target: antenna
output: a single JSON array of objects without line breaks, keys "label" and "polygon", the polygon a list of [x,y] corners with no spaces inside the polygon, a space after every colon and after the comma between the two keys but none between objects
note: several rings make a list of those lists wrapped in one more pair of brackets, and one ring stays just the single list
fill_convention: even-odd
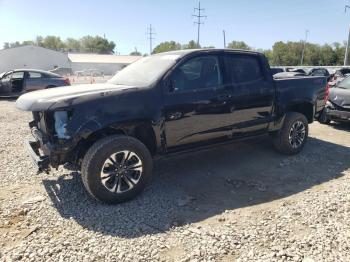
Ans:
[{"label": "antenna", "polygon": [[150,42],[150,55],[152,55],[153,48],[152,46],[153,42],[151,42],[155,39],[154,36],[156,33],[155,34],[154,29],[151,24],[150,25],[147,29],[147,38]]},{"label": "antenna", "polygon": [[197,19],[194,23],[195,25],[196,23],[198,27],[197,36],[197,48],[201,47],[200,46],[200,26],[204,24],[201,20],[203,18],[207,18],[207,16],[206,15],[202,15],[202,11],[203,12],[206,10],[202,8],[201,7],[200,1],[198,7],[199,8],[194,8],[194,12],[197,12],[197,14],[195,14],[191,15]]}]

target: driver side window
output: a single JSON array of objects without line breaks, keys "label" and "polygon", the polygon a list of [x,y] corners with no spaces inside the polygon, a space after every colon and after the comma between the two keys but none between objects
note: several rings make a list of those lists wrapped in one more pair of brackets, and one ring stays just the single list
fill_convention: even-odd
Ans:
[{"label": "driver side window", "polygon": [[189,60],[175,69],[170,78],[173,85],[174,92],[179,92],[210,88],[218,88],[222,83],[221,71],[220,71],[218,58],[215,56],[200,56]]}]

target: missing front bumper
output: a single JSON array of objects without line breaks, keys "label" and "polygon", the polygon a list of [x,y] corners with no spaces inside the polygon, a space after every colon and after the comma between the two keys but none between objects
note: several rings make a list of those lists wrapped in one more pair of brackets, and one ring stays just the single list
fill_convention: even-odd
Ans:
[{"label": "missing front bumper", "polygon": [[43,172],[49,172],[50,170],[50,161],[49,156],[43,156],[41,155],[39,150],[40,146],[40,143],[37,141],[26,141],[26,146],[30,157],[35,165],[38,169],[38,173]]}]

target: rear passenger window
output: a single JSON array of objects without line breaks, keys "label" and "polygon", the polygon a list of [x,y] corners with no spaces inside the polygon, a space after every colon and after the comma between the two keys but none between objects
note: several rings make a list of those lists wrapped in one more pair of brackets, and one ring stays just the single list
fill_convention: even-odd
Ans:
[{"label": "rear passenger window", "polygon": [[41,78],[42,76],[42,74],[37,72],[29,72],[29,78],[33,79],[37,78]]},{"label": "rear passenger window", "polygon": [[227,72],[231,79],[232,83],[239,84],[247,83],[257,81],[264,79],[264,75],[261,69],[260,62],[256,56],[248,55],[231,55],[226,57],[225,58],[225,65]]}]

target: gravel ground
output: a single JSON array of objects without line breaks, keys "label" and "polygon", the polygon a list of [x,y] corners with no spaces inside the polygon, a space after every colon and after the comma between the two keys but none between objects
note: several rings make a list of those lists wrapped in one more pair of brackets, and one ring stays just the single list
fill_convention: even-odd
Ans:
[{"label": "gravel ground", "polygon": [[79,175],[63,169],[47,174],[37,175],[23,145],[23,140],[30,136],[27,124],[31,115],[16,110],[12,101],[0,101],[0,148],[1,152],[0,185],[0,261],[24,260],[29,261],[309,261],[350,261],[350,126],[342,125],[325,126],[315,123],[310,126],[310,139],[303,152],[296,156],[286,157],[274,151],[268,138],[261,138],[186,155],[161,160],[156,163],[154,181],[141,196],[130,202],[114,206],[100,204],[91,199],[83,189]]}]

